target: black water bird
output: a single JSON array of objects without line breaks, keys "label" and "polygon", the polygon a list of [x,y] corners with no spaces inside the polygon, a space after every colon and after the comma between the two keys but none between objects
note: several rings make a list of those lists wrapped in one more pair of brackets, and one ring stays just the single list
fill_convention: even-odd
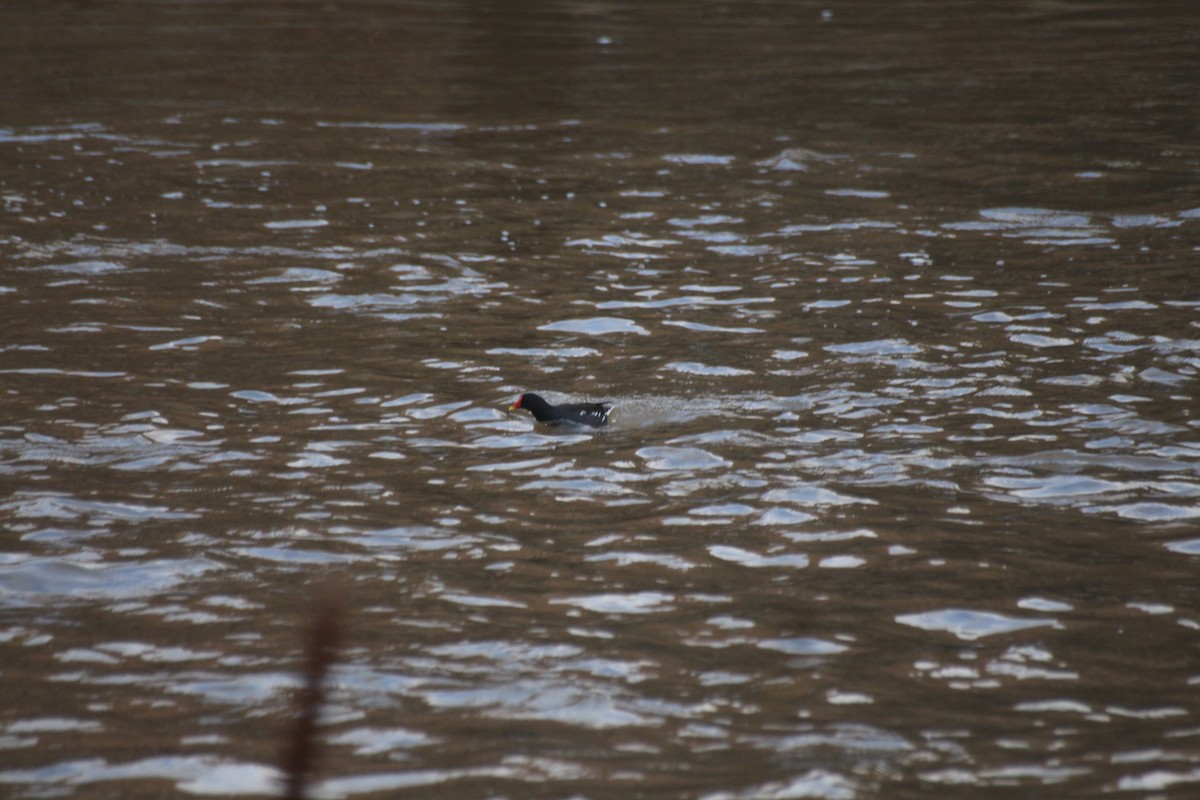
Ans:
[{"label": "black water bird", "polygon": [[571,403],[552,405],[535,393],[524,393],[517,397],[510,407],[509,411],[520,409],[529,411],[538,422],[555,424],[570,423],[598,428],[606,425],[613,405],[607,402],[595,403]]}]

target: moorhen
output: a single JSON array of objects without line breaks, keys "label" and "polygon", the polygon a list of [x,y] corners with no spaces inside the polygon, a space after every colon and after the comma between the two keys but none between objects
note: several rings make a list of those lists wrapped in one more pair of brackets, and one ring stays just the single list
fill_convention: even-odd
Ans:
[{"label": "moorhen", "polygon": [[517,397],[510,407],[509,412],[520,408],[529,411],[538,422],[555,424],[570,423],[600,428],[606,425],[613,405],[607,402],[595,403],[571,403],[552,405],[535,393],[524,393]]}]

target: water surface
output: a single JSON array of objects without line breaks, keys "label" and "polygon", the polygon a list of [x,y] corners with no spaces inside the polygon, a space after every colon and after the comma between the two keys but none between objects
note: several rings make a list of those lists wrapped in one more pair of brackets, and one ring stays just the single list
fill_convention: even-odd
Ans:
[{"label": "water surface", "polygon": [[[314,592],[333,585],[348,607],[345,642],[323,719],[319,796],[797,798],[1188,796],[1200,781],[1200,582],[1198,170],[1194,17],[1184,6],[1117,2],[1007,8],[986,4],[512,4],[135,3],[119,6],[18,3],[0,11],[5,117],[0,128],[0,392],[0,511],[5,545],[0,557],[0,781],[14,798],[272,793]],[[547,429],[504,409],[522,391],[618,404],[606,430]]]}]

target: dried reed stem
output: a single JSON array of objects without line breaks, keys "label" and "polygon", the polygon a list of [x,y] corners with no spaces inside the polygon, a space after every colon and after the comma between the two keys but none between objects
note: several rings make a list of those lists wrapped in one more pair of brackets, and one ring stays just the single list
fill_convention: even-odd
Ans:
[{"label": "dried reed stem", "polygon": [[306,646],[306,671],[304,684],[297,693],[297,711],[290,738],[282,760],[284,791],[282,796],[288,800],[304,800],[309,780],[314,776],[317,745],[317,725],[325,697],[324,681],[330,668],[336,660],[337,650],[341,636],[343,609],[336,593],[327,587],[315,599],[313,616]]}]

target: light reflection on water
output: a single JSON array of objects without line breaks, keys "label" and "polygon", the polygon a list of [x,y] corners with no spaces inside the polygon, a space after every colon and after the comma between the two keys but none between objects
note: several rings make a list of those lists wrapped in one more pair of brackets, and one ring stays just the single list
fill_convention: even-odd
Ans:
[{"label": "light reflection on water", "polygon": [[[979,148],[970,168],[932,147],[914,152],[855,127],[803,141],[790,122],[721,131],[560,115],[516,127],[472,119],[402,119],[378,109],[346,119],[301,110],[21,125],[0,131],[0,147],[23,167],[1,187],[14,227],[0,237],[4,419],[0,431],[0,509],[9,544],[0,560],[0,674],[8,717],[0,726],[0,782],[24,796],[68,795],[98,783],[135,798],[166,782],[187,794],[270,792],[312,585],[337,578],[354,613],[325,721],[322,797],[354,797],[383,792],[536,796],[895,797],[1010,786],[1087,798],[1103,791],[1166,792],[1200,782],[1194,695],[1200,451],[1194,414],[1200,339],[1191,271],[1199,215],[1177,156],[1146,155],[1171,191],[1143,187],[1129,161],[1086,162],[1052,148],[1057,184],[1039,183],[1042,164],[996,164]],[[543,428],[505,408],[523,390],[615,402],[611,426],[601,431]],[[1108,183],[1125,194],[1089,208],[1088,199]],[[1016,172],[1040,192],[1004,192]]]}]

